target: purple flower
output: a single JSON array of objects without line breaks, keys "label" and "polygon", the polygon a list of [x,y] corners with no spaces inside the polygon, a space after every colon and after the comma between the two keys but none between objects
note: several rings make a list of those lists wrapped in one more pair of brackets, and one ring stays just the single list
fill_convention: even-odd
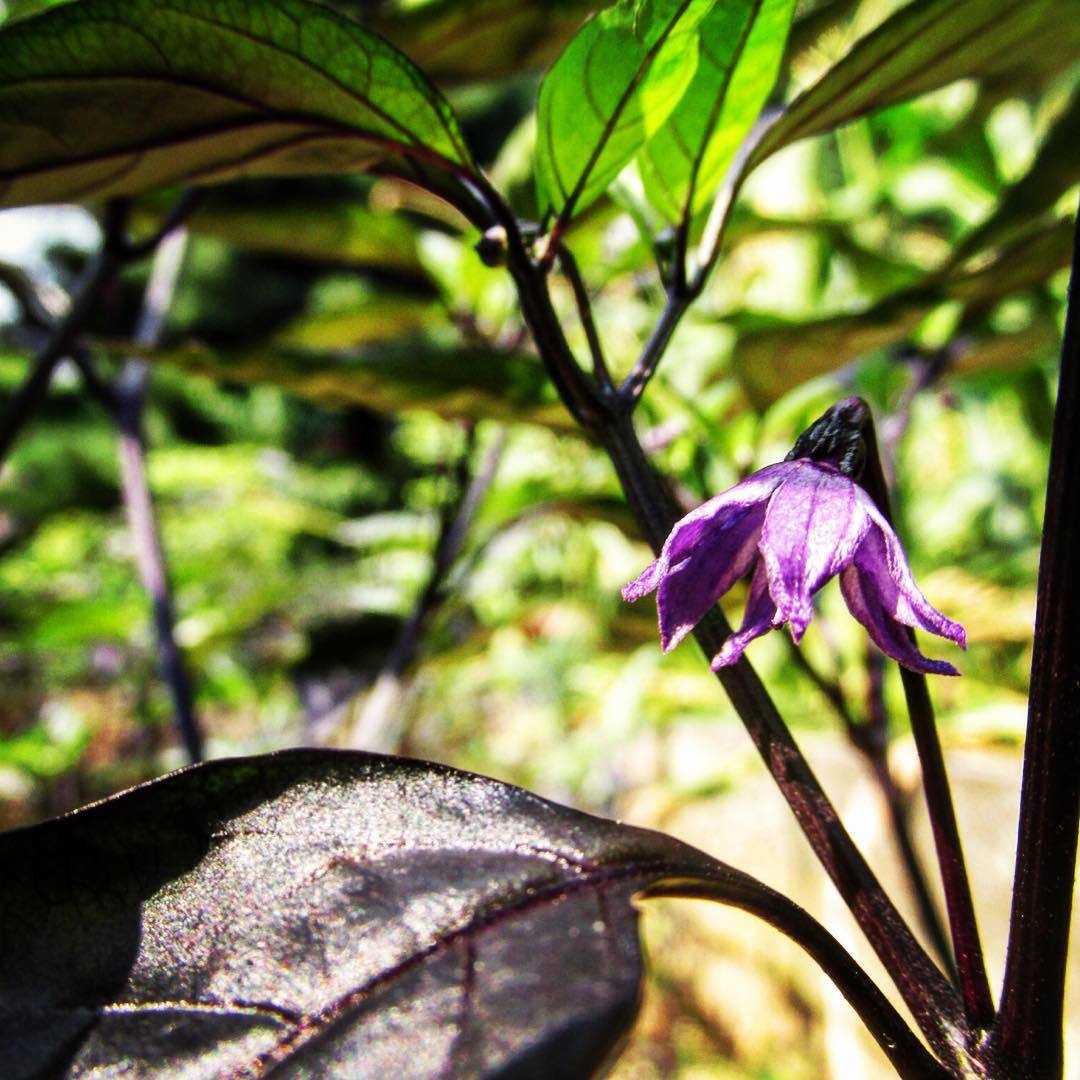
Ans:
[{"label": "purple flower", "polygon": [[713,670],[736,662],[751,641],[788,621],[794,641],[799,642],[813,615],[812,595],[837,573],[847,606],[882,651],[913,671],[958,675],[952,664],[928,659],[916,649],[905,628],[919,628],[952,640],[966,649],[966,631],[932,607],[915,584],[898,537],[863,488],[827,462],[800,458],[769,466],[698,507],[675,524],[658,558],[621,591],[629,602],[656,590],[661,642],[665,653],[675,647],[728,589],[754,568],[742,627],[728,638],[711,662]]}]

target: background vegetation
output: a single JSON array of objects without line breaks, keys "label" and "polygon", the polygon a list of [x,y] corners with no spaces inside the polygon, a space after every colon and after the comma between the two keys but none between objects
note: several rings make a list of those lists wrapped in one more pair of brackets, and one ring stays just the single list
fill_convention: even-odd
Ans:
[{"label": "background vegetation", "polygon": [[[777,885],[786,874],[812,909],[823,904],[780,799],[763,787],[741,728],[691,644],[662,657],[650,605],[625,606],[617,591],[648,559],[604,454],[579,437],[530,351],[508,278],[473,253],[476,238],[450,210],[395,180],[345,177],[234,182],[212,190],[194,211],[161,345],[154,350],[146,419],[149,473],[175,594],[177,627],[210,757],[303,745],[352,746],[401,752],[486,773],[589,810],[674,832]],[[1023,726],[1052,398],[1076,192],[1080,67],[1049,49],[950,84],[786,149],[752,174],[732,219],[724,264],[685,319],[641,410],[645,444],[689,507],[786,453],[795,436],[836,397],[858,392],[872,404],[894,472],[898,519],[917,577],[931,601],[970,631],[962,678],[933,684],[944,742],[961,760],[959,804],[978,816],[978,791],[1015,788]],[[183,764],[122,506],[114,425],[73,368],[64,367],[0,478],[0,826],[31,823]],[[617,1076],[813,1077],[837,1052],[817,976],[745,919],[669,905],[646,921],[656,970],[644,1019]],[[470,147],[524,216],[534,215],[532,113],[540,77],[592,4],[412,2],[338,4],[372,22],[437,79],[463,120]],[[662,306],[640,189],[626,176],[574,222],[568,239],[584,271],[612,368],[627,371]],[[853,801],[856,834],[882,816],[831,703],[777,634],[750,650],[784,715]],[[31,273],[53,301],[76,281],[101,235],[93,213],[53,207],[0,214],[0,258]],[[898,6],[886,0],[801,4],[778,94],[789,100]],[[807,658],[861,718],[874,698],[863,636],[832,586],[805,641]],[[124,362],[150,268],[134,263],[94,320],[106,375]],[[14,294],[1,310],[0,392],[22,382],[34,331]],[[135,224],[149,231],[176,197],[171,191],[137,201]],[[991,858],[1008,862],[1013,825],[1008,806],[985,830],[1002,838]],[[888,672],[883,697],[898,718],[899,682]],[[894,759],[904,777],[904,730],[895,729]],[[8,20],[45,5],[8,3]],[[870,848],[891,859],[886,835]]]}]

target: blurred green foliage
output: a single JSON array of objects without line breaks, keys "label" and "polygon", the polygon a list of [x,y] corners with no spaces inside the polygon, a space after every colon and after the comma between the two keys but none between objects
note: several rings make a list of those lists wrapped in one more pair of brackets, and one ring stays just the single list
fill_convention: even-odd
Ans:
[{"label": "blurred green foliage", "polygon": [[[400,749],[512,780],[561,800],[618,815],[648,791],[656,814],[738,782],[746,762],[681,753],[686,733],[738,723],[691,643],[661,657],[649,605],[625,606],[618,590],[648,559],[603,452],[579,438],[530,349],[507,275],[481,264],[457,215],[395,180],[341,178],[240,181],[214,190],[191,219],[189,253],[153,368],[147,419],[150,472],[178,607],[178,627],[213,756],[343,740],[428,580],[441,520],[504,432],[506,446],[404,681]],[[897,516],[917,577],[931,601],[970,630],[962,678],[933,685],[946,741],[1015,742],[1022,731],[1056,357],[1079,164],[1075,154],[1080,67],[1046,60],[1045,70],[964,79],[786,148],[751,175],[736,206],[720,271],[683,323],[642,408],[643,440],[688,507],[786,453],[796,435],[838,396],[857,391],[871,403],[895,465]],[[121,504],[112,424],[67,368],[3,471],[0,509],[0,825],[29,821],[181,764]],[[591,4],[430,3],[339,4],[370,19],[442,80],[477,156],[523,214],[534,213],[532,109],[539,77]],[[595,317],[615,374],[627,372],[662,305],[638,178],[631,168],[567,233],[595,299]],[[898,5],[880,0],[800,4],[780,94],[790,100]],[[805,642],[806,654],[859,704],[865,699],[865,640],[830,585]],[[774,633],[751,648],[752,657],[793,726],[833,732],[838,722]],[[110,375],[122,359],[147,272],[137,265],[95,321],[101,370]],[[10,394],[23,378],[33,341],[13,315],[0,354],[0,393]],[[46,253],[51,278],[69,289],[88,252],[59,244]],[[170,192],[140,199],[135,221],[148,230],[173,200]],[[587,354],[566,283],[554,283],[578,355]],[[710,1055],[700,1030],[678,1045],[693,1066]],[[639,1076],[669,1075],[642,1050]],[[42,4],[8,4],[9,19]],[[887,699],[902,716],[891,674]]]}]

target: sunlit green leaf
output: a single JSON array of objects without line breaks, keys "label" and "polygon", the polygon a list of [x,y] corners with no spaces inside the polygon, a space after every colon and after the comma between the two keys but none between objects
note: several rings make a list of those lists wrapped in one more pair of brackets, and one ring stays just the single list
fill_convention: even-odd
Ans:
[{"label": "sunlit green leaf", "polygon": [[[765,407],[795,387],[811,379],[833,372],[871,351],[903,341],[936,306],[957,299],[982,312],[1010,294],[1038,286],[1070,259],[1072,223],[1063,221],[1033,232],[1002,251],[996,260],[971,272],[947,268],[855,315],[838,316],[807,322],[786,322],[746,329],[739,337],[733,353],[733,366],[743,387],[756,407]],[[973,372],[1009,366],[1035,357],[1044,350],[1051,327],[1042,319],[1028,329],[975,343],[958,357],[958,367]]]},{"label": "sunlit green leaf", "polygon": [[151,356],[221,380],[256,384],[267,382],[287,389],[300,396],[329,405],[361,405],[390,413],[405,409],[427,409],[444,416],[528,420],[568,429],[574,425],[561,405],[554,399],[538,360],[523,354],[507,354],[466,346],[431,335],[412,335],[335,350],[305,348],[281,342],[249,349],[217,352],[195,345],[162,348]]},{"label": "sunlit green leaf", "polygon": [[[401,5],[386,13],[379,11],[366,22],[397,45],[432,78],[442,85],[510,76],[549,66],[595,5],[595,0],[471,0],[467,3],[438,3],[419,6]],[[364,14],[364,2],[335,3],[349,13]]]},{"label": "sunlit green leaf", "polygon": [[783,53],[795,0],[741,0],[718,5],[701,23],[698,66],[691,84],[667,122],[649,138],[640,156],[642,175],[650,200],[673,223],[694,214],[707,203],[757,117],[773,85]]},{"label": "sunlit green leaf", "polygon": [[796,99],[762,139],[748,160],[746,171],[781,148],[806,137],[833,129],[864,114],[943,86],[958,79],[991,77],[1022,67],[1025,57],[1036,57],[1048,49],[1074,58],[1080,46],[1080,0],[917,0],[905,6],[859,42],[816,83]]},{"label": "sunlit green leaf", "polygon": [[697,63],[696,28],[715,0],[623,0],[592,18],[572,40],[543,81],[538,101],[537,180],[541,212],[555,209],[566,219],[600,195],[648,138],[657,132],[677,104],[693,76]]},{"label": "sunlit green leaf", "polygon": [[240,175],[276,175],[344,171],[367,167],[385,158],[424,161],[453,172],[470,170],[470,158],[448,105],[422,74],[389,43],[325,7],[302,0],[187,0],[171,4],[147,0],[83,0],[0,30],[0,205],[130,194],[177,182],[207,182]]},{"label": "sunlit green leaf", "polygon": [[1080,138],[1080,88],[1073,95],[1067,107],[1047,134],[1033,162],[1025,174],[1007,189],[991,217],[961,243],[958,253],[960,257],[1011,239],[1028,226],[1031,221],[1045,213],[1069,188],[1080,181],[1080,153],[1077,149]]}]

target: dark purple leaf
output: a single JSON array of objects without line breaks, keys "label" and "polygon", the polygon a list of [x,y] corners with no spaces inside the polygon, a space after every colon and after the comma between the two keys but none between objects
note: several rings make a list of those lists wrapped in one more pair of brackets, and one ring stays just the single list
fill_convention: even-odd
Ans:
[{"label": "dark purple leaf", "polygon": [[927,1056],[863,973],[805,913],[756,882],[667,837],[581,814],[500,782],[421,762],[356,753],[302,750],[193,767],[50,822],[0,835],[6,878],[0,889],[0,1076],[259,1077],[280,1067],[282,1075],[370,1077],[587,1076],[605,1060],[635,1017],[642,975],[633,894],[702,895],[754,910],[800,940],[841,985],[894,1056]]}]

